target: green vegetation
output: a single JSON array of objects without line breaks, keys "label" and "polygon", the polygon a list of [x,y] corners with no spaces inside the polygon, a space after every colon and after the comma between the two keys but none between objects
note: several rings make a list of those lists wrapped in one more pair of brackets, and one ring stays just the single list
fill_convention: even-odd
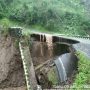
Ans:
[{"label": "green vegetation", "polygon": [[10,21],[6,18],[5,18],[1,20],[0,24],[2,25],[2,29],[0,29],[0,32],[5,36],[9,35],[8,34],[8,29],[10,26]]},{"label": "green vegetation", "polygon": [[[43,27],[44,29],[45,30],[51,32],[66,34],[75,35],[87,35],[86,30],[89,30],[90,28],[90,21],[86,18],[85,17],[85,13],[84,6],[80,1],[82,0],[0,0],[0,17],[1,19],[5,17],[16,23],[19,25],[29,26],[29,30],[26,29],[25,32],[27,33],[30,29],[30,27],[35,26]],[[42,27],[41,30],[39,31],[43,31]],[[19,24],[22,23],[24,24]]]},{"label": "green vegetation", "polygon": [[51,70],[50,68],[50,70],[47,75],[48,75],[48,78],[50,82],[52,82],[53,85],[58,85],[58,81],[55,70],[53,67]]},{"label": "green vegetation", "polygon": [[[86,16],[86,12],[85,7],[83,3],[80,2],[83,0],[0,0],[0,31],[1,29],[1,24],[3,28],[4,28],[2,32],[5,36],[8,35],[8,28],[12,26],[19,26],[23,28],[23,38],[26,42],[26,44],[28,44],[28,33],[29,35],[32,31],[37,32],[57,33],[63,34],[76,35],[80,35],[87,36],[88,34],[87,32],[88,30],[90,34],[90,21],[89,17]],[[90,84],[90,61],[83,53],[79,52],[77,52],[77,55],[79,59],[78,66],[78,72],[76,76],[76,78],[74,82],[72,87],[79,88],[84,88],[84,85],[89,84]],[[48,74],[49,81],[50,81],[54,84],[52,85],[57,85],[57,78],[55,78],[55,72],[53,72],[54,70],[52,69]],[[18,40],[14,42],[17,48],[19,41],[18,43]],[[27,37],[24,37],[24,35],[27,36]],[[88,7],[89,9],[89,6]]]},{"label": "green vegetation", "polygon": [[0,25],[4,26],[2,27],[6,29],[10,27],[10,22],[7,18],[3,18],[0,23],[2,24]]},{"label": "green vegetation", "polygon": [[88,88],[90,88],[90,86],[88,87],[87,86],[85,87],[85,85],[90,85],[90,63],[90,59],[89,59],[84,55],[85,54],[81,52],[77,52],[77,56],[79,60],[78,65],[78,75],[77,73],[76,78],[74,82],[72,87],[75,88],[77,89],[75,90],[79,89],[78,90],[80,89],[81,90],[80,88],[85,89],[87,87]]}]

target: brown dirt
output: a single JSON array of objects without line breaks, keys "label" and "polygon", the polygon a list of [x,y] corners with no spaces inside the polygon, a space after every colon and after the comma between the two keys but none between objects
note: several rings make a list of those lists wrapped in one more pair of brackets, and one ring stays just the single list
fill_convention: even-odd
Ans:
[{"label": "brown dirt", "polygon": [[37,66],[50,59],[51,59],[50,52],[51,54],[51,50],[48,50],[48,47],[46,43],[37,42],[33,42],[30,52],[31,52],[31,54],[33,61],[34,66]]},{"label": "brown dirt", "polygon": [[[22,63],[20,55],[19,50],[15,48],[15,44],[11,38],[9,37],[6,38],[2,36],[2,38],[0,35],[0,88],[13,87],[17,87],[25,85],[25,83],[24,72]],[[13,90],[24,90],[22,89],[10,89]],[[11,90],[9,89],[0,89],[1,90]]]},{"label": "brown dirt", "polygon": [[[30,50],[33,62],[35,69],[37,80],[39,85],[41,85],[43,89],[50,88],[50,89],[59,85],[58,78],[57,79],[57,74],[54,70],[54,68],[52,71],[52,69],[54,66],[53,60],[60,55],[62,55],[64,53],[70,52],[69,47],[68,45],[56,43],[52,45],[54,46],[52,46],[48,48],[48,47],[47,43],[34,41],[30,44],[32,44]],[[72,84],[75,77],[73,76],[75,75],[71,75],[70,79],[69,77],[66,83],[66,85],[70,85]],[[65,83],[60,83],[60,86],[65,85]],[[54,71],[55,73],[52,78],[52,75]]]},{"label": "brown dirt", "polygon": [[26,87],[22,87],[24,86],[20,87],[13,87],[1,89],[0,90],[26,90]]}]

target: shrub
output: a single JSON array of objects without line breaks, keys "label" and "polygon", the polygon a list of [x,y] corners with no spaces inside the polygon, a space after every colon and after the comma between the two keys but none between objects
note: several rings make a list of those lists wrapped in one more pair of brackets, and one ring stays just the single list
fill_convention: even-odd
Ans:
[{"label": "shrub", "polygon": [[0,22],[1,26],[2,24],[3,30],[2,32],[5,36],[8,35],[8,29],[10,26],[10,22],[7,18],[3,18]]},{"label": "shrub", "polygon": [[10,24],[10,23],[9,19],[5,18],[3,18],[0,23],[1,23],[1,25],[5,28],[9,28]]}]

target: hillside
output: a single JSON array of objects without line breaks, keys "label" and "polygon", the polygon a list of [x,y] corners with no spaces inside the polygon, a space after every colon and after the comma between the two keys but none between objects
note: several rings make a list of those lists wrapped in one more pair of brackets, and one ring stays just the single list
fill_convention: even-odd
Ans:
[{"label": "hillside", "polygon": [[86,16],[85,18],[85,11],[83,3],[81,3],[81,0],[0,0],[0,18],[4,18],[5,17],[13,21],[17,21],[25,24],[29,26],[35,25],[40,26],[51,32],[55,32],[64,34],[77,35],[87,35],[87,33],[86,31],[90,29],[89,23],[90,25],[90,20],[89,22]]},{"label": "hillside", "polygon": [[0,90],[54,90],[66,90],[64,89],[73,90],[85,90],[90,88],[89,83],[90,85],[90,30],[90,0],[0,0]]}]

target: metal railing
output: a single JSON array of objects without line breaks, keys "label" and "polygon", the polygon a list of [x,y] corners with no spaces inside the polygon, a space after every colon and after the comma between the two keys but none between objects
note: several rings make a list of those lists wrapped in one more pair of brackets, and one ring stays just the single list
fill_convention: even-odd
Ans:
[{"label": "metal railing", "polygon": [[57,34],[60,36],[64,36],[77,38],[88,39],[90,39],[90,36],[89,35],[87,36],[76,35],[72,35],[66,34],[68,35],[62,34]]}]

